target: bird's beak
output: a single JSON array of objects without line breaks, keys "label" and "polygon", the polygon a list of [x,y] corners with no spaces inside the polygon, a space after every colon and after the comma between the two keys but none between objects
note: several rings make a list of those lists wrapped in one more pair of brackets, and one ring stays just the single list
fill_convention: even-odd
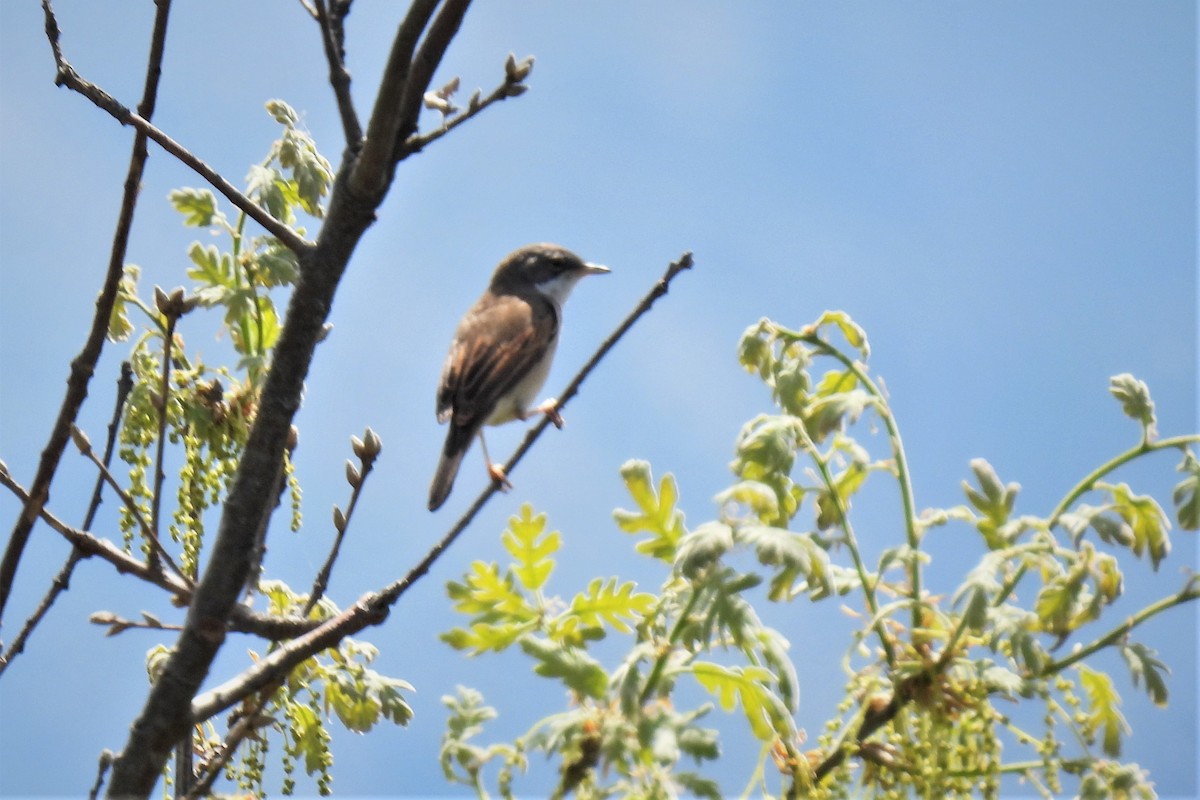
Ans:
[{"label": "bird's beak", "polygon": [[606,266],[590,263],[584,263],[584,275],[599,274],[605,274],[612,271]]}]

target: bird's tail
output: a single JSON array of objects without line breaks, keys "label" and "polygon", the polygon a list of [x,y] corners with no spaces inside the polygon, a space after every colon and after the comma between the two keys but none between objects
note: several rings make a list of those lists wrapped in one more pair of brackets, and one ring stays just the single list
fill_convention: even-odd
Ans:
[{"label": "bird's tail", "polygon": [[429,511],[435,511],[444,503],[450,493],[461,462],[475,434],[475,430],[458,426],[451,422],[443,450],[431,485],[428,505]]}]

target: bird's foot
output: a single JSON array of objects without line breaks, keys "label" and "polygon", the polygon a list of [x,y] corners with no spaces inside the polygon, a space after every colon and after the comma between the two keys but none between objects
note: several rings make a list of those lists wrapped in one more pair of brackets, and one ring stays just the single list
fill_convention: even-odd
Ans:
[{"label": "bird's foot", "polygon": [[563,429],[565,422],[558,410],[558,402],[556,398],[548,398],[532,410],[530,416],[537,413],[544,414],[557,429]]},{"label": "bird's foot", "polygon": [[504,493],[514,488],[508,479],[502,466],[490,462],[487,467],[488,474],[497,485],[498,489]]}]

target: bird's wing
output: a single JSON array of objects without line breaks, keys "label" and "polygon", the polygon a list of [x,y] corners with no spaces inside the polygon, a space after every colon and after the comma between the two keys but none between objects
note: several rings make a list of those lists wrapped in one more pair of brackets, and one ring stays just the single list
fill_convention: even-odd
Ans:
[{"label": "bird's wing", "polygon": [[[460,323],[444,365],[437,400],[437,415],[440,423],[453,418],[456,426],[477,427],[489,416],[500,398],[515,385],[539,362],[555,339],[559,324],[559,315],[552,302],[539,295],[528,297],[507,294],[496,296],[473,309]],[[535,314],[534,303],[541,305]]]}]

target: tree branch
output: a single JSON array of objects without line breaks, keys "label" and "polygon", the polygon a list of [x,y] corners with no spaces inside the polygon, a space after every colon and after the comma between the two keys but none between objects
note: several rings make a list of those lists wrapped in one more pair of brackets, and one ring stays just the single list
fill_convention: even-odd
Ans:
[{"label": "tree branch", "polygon": [[[111,797],[147,796],[153,789],[171,748],[190,733],[193,701],[224,639],[250,571],[255,532],[270,509],[271,493],[316,346],[329,313],[339,281],[359,240],[371,223],[391,181],[395,132],[401,124],[395,95],[412,84],[405,54],[410,53],[437,3],[417,0],[399,28],[361,155],[347,150],[335,179],[326,216],[315,245],[298,250],[300,270],[260,398],[258,410],[224,506],[208,565],[196,588],[182,632],[131,729],[125,746],[115,764],[108,791]],[[445,15],[439,15],[439,30],[446,28]],[[391,133],[381,140],[376,132]]]},{"label": "tree branch", "polygon": [[417,42],[438,4],[438,0],[414,0],[397,31],[367,128],[364,143],[349,179],[349,184],[356,195],[367,198],[382,198],[390,179],[394,145],[401,127],[400,110]]},{"label": "tree branch", "polygon": [[[143,139],[149,138],[201,176],[230,201],[291,250],[298,255],[311,248],[312,244],[304,239],[289,226],[277,219],[227,181],[217,172],[179,143],[149,122],[145,115],[131,111],[101,88],[83,78],[75,70],[63,57],[58,42],[58,30],[48,0],[43,0],[43,5],[47,10],[47,32],[51,39],[57,70],[55,82],[81,94],[122,124],[132,126]],[[157,0],[157,2],[169,5],[169,0]]]},{"label": "tree branch", "polygon": [[[8,649],[0,658],[0,675],[16,656],[23,652],[27,641],[62,592],[69,589],[70,579],[76,566],[86,556],[79,547],[73,546],[71,552],[53,581],[50,588]],[[113,415],[109,425],[103,461],[106,466],[110,464],[125,403],[133,384],[130,362],[122,362],[121,374],[118,380]],[[91,527],[102,500],[102,489],[105,484],[104,475],[99,474],[81,528],[86,531]]]},{"label": "tree branch", "polygon": [[403,146],[404,142],[416,132],[424,95],[445,52],[458,30],[470,4],[470,0],[447,0],[434,19],[412,62],[403,92],[399,113],[399,124],[394,134],[392,152],[392,167],[408,155]]},{"label": "tree branch", "polygon": [[[387,618],[391,607],[416,581],[422,577],[470,523],[497,490],[494,481],[484,489],[467,511],[419,563],[403,577],[379,591],[364,595],[351,607],[305,634],[284,644],[237,676],[195,698],[191,705],[191,720],[207,719],[267,686],[281,674],[285,674],[306,659],[367,627],[380,624]],[[693,265],[691,252],[685,252],[679,260],[669,265],[665,274],[612,334],[608,336],[563,392],[557,405],[560,409],[577,394],[583,382],[600,361],[641,316],[648,312],[656,300],[667,293],[670,282],[681,272]],[[508,475],[549,424],[549,418],[545,417],[531,429],[504,467]]]},{"label": "tree branch", "polygon": [[[18,567],[34,523],[48,498],[50,486],[70,434],[70,430],[87,395],[87,388],[102,350],[119,283],[122,276],[131,225],[147,157],[146,136],[140,129],[135,135],[105,279],[98,298],[90,330],[83,347],[71,364],[67,390],[29,492],[30,497],[14,527],[0,565],[0,622],[2,620]],[[156,9],[139,118],[149,119],[153,114],[159,80],[170,4],[169,0],[156,0]],[[46,32],[57,64],[63,64],[57,23],[49,0],[43,0]]]},{"label": "tree branch", "polygon": [[348,4],[344,5],[334,0],[332,9],[327,8],[325,0],[315,0],[314,15],[321,30],[323,44],[330,71],[329,80],[334,93],[342,123],[347,147],[353,150],[361,146],[363,134],[350,92],[351,76],[345,65],[344,36],[342,21],[348,10]]}]

